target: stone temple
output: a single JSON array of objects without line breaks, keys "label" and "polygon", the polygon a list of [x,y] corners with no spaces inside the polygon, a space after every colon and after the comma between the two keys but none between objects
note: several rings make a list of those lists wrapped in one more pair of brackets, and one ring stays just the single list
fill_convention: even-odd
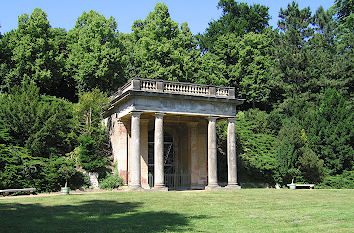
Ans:
[{"label": "stone temple", "polygon": [[112,96],[113,100],[106,119],[109,130],[114,159],[117,165],[119,174],[131,190],[150,189],[158,190],[177,189],[220,189],[217,178],[217,148],[216,121],[223,120],[228,121],[227,150],[228,172],[228,183],[225,189],[236,189],[240,188],[237,182],[235,125],[236,107],[242,104],[243,100],[235,98],[235,88],[159,80],[133,79],[122,87]]}]

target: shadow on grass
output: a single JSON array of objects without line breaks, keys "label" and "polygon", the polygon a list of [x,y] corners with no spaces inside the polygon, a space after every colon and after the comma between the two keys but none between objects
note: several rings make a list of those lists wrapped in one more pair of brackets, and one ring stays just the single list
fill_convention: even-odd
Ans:
[{"label": "shadow on grass", "polygon": [[143,204],[138,202],[121,202],[102,200],[93,200],[72,205],[44,206],[38,203],[34,204],[0,204],[1,228],[1,232],[150,232],[173,231],[188,231],[192,229],[189,226],[189,221],[193,218],[205,218],[205,216],[189,217],[176,213],[172,213],[164,211],[152,211],[144,212],[138,210]]}]

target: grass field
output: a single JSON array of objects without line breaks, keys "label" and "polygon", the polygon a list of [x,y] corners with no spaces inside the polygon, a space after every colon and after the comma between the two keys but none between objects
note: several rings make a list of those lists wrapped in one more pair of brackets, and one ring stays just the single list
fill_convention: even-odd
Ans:
[{"label": "grass field", "polygon": [[223,191],[209,192],[203,191],[181,192],[121,192],[86,194],[78,194],[66,196],[57,195],[45,196],[30,196],[10,198],[0,198],[0,232],[157,232],[354,232],[354,190],[284,190],[262,189],[245,189],[237,191]]}]

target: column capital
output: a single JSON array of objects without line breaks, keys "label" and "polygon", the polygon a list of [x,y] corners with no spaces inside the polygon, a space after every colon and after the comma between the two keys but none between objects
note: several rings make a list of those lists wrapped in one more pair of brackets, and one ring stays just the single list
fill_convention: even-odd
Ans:
[{"label": "column capital", "polygon": [[228,120],[227,121],[231,123],[234,123],[236,121],[236,117],[230,117],[226,119]]},{"label": "column capital", "polygon": [[167,114],[163,112],[155,112],[155,117],[162,118],[163,118],[164,114],[165,115]]},{"label": "column capital", "polygon": [[208,116],[208,120],[211,121],[215,121],[220,117],[216,116]]},{"label": "column capital", "polygon": [[130,112],[131,116],[140,117],[140,115],[144,112],[140,111],[132,111]]}]

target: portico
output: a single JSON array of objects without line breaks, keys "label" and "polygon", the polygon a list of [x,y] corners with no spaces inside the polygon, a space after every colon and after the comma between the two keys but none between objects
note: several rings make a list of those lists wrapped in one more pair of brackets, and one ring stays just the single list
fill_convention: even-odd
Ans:
[{"label": "portico", "polygon": [[228,163],[228,184],[226,188],[233,189],[240,189],[237,180],[235,125],[236,107],[244,101],[236,98],[234,88],[157,80],[133,79],[125,85],[112,96],[113,100],[108,113],[107,124],[109,129],[114,158],[117,165],[119,174],[131,190],[147,189],[164,190],[175,188],[219,189],[217,177],[217,147],[216,124],[217,120],[227,120],[228,124],[227,149]]}]

